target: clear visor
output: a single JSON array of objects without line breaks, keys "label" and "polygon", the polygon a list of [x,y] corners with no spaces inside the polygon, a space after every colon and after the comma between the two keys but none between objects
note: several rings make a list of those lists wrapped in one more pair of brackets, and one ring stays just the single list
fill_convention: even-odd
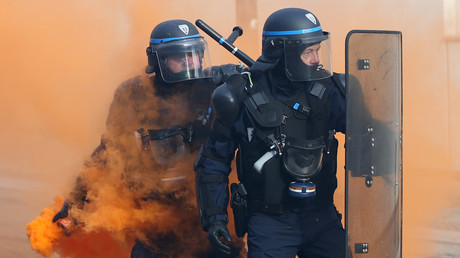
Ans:
[{"label": "clear visor", "polygon": [[286,40],[284,45],[286,76],[292,81],[310,81],[322,79],[332,76],[332,63],[330,37],[326,34],[326,39],[315,43],[310,40],[304,40],[300,39],[294,40]]},{"label": "clear visor", "polygon": [[208,69],[211,65],[207,44],[203,38],[194,38],[196,39],[185,40],[181,40],[169,42],[158,48],[157,53],[159,67],[162,78],[166,82],[171,83],[194,79],[209,78],[211,77],[211,69]]}]

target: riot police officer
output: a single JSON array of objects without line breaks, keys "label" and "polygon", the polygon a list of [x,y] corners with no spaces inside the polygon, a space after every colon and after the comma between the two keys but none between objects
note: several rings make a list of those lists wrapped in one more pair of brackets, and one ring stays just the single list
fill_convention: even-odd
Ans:
[{"label": "riot police officer", "polygon": [[[106,125],[107,129],[99,146],[86,164],[87,167],[102,167],[110,173],[117,170],[112,165],[113,153],[118,152],[117,161],[123,172],[120,176],[126,185],[139,199],[135,201],[140,209],[152,202],[156,202],[159,207],[169,207],[173,210],[180,210],[184,214],[176,214],[181,225],[164,226],[160,233],[150,228],[135,228],[136,236],[140,236],[131,252],[131,257],[175,257],[179,256],[202,257],[211,253],[209,245],[199,245],[201,234],[198,215],[188,199],[194,199],[190,185],[194,183],[192,168],[190,161],[191,154],[199,149],[210,130],[210,101],[212,92],[223,77],[237,71],[236,65],[226,65],[218,67],[210,67],[207,44],[194,25],[184,20],[170,20],[158,24],[151,33],[149,45],[146,50],[148,58],[148,65],[145,70],[146,74],[125,81],[117,88],[110,107]],[[87,196],[96,191],[94,182],[88,179],[88,174],[82,173],[74,190],[66,200],[60,212],[55,215],[53,222],[68,216],[71,207],[82,208]]]},{"label": "riot police officer", "polygon": [[[343,76],[332,72],[330,45],[330,34],[323,30],[317,17],[307,10],[295,8],[277,10],[267,18],[263,29],[262,54],[248,72],[232,76],[214,91],[212,105],[216,114],[211,133],[203,146],[195,164],[198,203],[203,227],[208,233],[208,238],[216,252],[224,255],[231,253],[228,244],[232,241],[227,226],[228,219],[226,209],[230,198],[234,214],[237,233],[241,238],[247,231],[248,257],[345,257],[345,237],[340,215],[333,204],[333,195],[337,186],[336,163],[338,142],[334,136],[336,131],[345,133],[345,105],[344,86],[341,80]],[[231,186],[231,198],[228,192],[228,177],[236,150],[236,163],[240,184]]]}]

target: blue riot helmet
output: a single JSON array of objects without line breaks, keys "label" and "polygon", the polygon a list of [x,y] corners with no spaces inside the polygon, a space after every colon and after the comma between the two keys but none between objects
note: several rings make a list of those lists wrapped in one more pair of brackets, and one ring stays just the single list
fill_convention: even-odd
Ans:
[{"label": "blue riot helmet", "polygon": [[210,60],[208,49],[206,40],[200,35],[196,27],[190,22],[183,20],[170,20],[158,24],[153,30],[150,37],[150,43],[146,50],[148,58],[148,65],[146,68],[146,73],[156,73],[166,83],[173,83],[188,80],[206,78],[211,78]]},{"label": "blue riot helmet", "polygon": [[292,81],[309,81],[321,79],[332,76],[332,62],[330,44],[330,33],[323,31],[319,21],[314,14],[305,9],[295,8],[287,8],[276,11],[269,16],[264,24],[262,45],[262,56],[279,58],[279,62],[284,63],[284,68],[287,78]]}]

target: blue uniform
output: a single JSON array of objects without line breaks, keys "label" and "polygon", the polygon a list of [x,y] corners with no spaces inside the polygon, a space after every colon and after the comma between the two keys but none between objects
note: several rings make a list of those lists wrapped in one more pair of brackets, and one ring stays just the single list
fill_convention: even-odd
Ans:
[{"label": "blue uniform", "polygon": [[[239,171],[239,178],[246,186],[249,196],[250,216],[248,226],[248,257],[294,257],[298,255],[302,257],[343,257],[345,253],[345,237],[338,213],[333,204],[333,194],[337,186],[336,171],[337,141],[330,132],[335,131],[345,133],[345,99],[343,86],[339,85],[338,81],[332,77],[319,81],[323,88],[320,97],[322,104],[310,105],[312,109],[312,117],[319,116],[327,121],[319,122],[321,130],[314,131],[322,135],[330,135],[327,144],[327,150],[329,157],[324,157],[322,170],[314,179],[318,189],[315,197],[304,199],[299,199],[288,197],[281,200],[282,212],[268,212],[258,207],[258,200],[267,190],[260,186],[264,180],[257,181],[257,176],[241,176]],[[251,143],[256,136],[252,134],[257,126],[245,106],[241,104],[242,109],[236,120],[229,129],[231,137],[221,137],[217,131],[222,127],[219,120],[214,121],[213,131],[203,146],[203,156],[198,163],[196,170],[202,171],[203,175],[218,175],[227,177],[231,171],[231,162],[237,149],[246,151],[239,154],[244,157],[251,155]],[[312,95],[313,82],[300,82],[296,83],[281,81],[267,83],[267,80],[256,78],[268,78],[263,76],[254,76],[255,84],[258,83],[278,101],[287,101],[303,93]],[[229,201],[227,183],[208,183],[212,198],[212,207],[226,207]],[[227,223],[227,215],[222,212],[209,217],[210,225],[220,220]],[[314,108],[323,110],[318,112]],[[248,168],[243,166],[243,170]]]}]

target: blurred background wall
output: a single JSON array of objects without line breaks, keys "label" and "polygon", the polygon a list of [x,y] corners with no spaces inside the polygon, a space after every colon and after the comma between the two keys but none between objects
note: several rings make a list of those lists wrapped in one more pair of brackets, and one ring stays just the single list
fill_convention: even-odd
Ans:
[{"label": "blurred background wall", "polygon": [[[156,24],[167,19],[183,18],[193,22],[198,18],[203,20],[226,38],[237,24],[244,29],[244,34],[234,43],[255,60],[259,56],[263,23],[271,12],[286,7],[301,7],[311,11],[320,19],[323,29],[332,33],[334,70],[344,73],[344,44],[347,33],[353,29],[399,30],[403,36],[404,139],[403,252],[405,257],[436,257],[439,250],[435,240],[438,234],[450,234],[454,246],[460,244],[460,237],[456,233],[460,228],[460,213],[455,208],[460,205],[458,188],[460,167],[460,136],[456,131],[460,124],[460,0],[379,0],[319,1],[293,0],[277,1],[271,0],[197,1],[173,0],[168,1],[146,0],[76,0],[60,1],[0,0],[0,151],[0,252],[2,257],[40,257],[30,248],[26,235],[25,225],[39,215],[41,209],[51,203],[56,195],[65,193],[73,181],[82,162],[98,144],[100,135],[104,132],[105,120],[114,90],[122,81],[142,73],[147,61],[145,53],[151,31]],[[214,65],[239,61],[206,35]],[[339,208],[343,210],[343,166],[339,166],[340,185],[336,198]],[[446,251],[460,256],[460,251],[453,248]],[[343,165],[343,149],[340,158]]]}]

